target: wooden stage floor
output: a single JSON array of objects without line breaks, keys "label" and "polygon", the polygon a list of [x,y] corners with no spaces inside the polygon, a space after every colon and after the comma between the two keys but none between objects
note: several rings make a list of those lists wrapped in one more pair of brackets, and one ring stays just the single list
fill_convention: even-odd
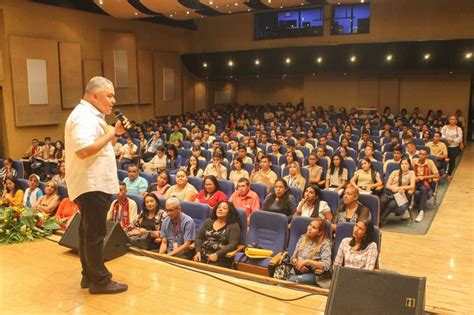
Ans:
[{"label": "wooden stage floor", "polygon": [[[292,302],[283,302],[268,298],[200,274],[189,271],[149,258],[128,254],[107,264],[117,281],[127,282],[130,290],[123,294],[108,296],[92,296],[79,287],[80,275],[80,264],[77,256],[53,242],[44,240],[39,242],[8,246],[0,246],[0,314],[108,314],[143,313],[180,314],[190,313],[223,314],[246,313],[251,314],[294,313],[303,314],[323,314],[327,297],[315,296]],[[474,313],[474,244],[473,240],[474,228],[473,196],[474,192],[474,148],[469,145],[428,234],[421,236],[383,232],[381,267],[406,274],[427,277],[427,288],[426,305],[432,310],[442,313]],[[259,291],[283,298],[301,297],[305,292],[238,279],[229,276],[217,275],[223,278]]]}]

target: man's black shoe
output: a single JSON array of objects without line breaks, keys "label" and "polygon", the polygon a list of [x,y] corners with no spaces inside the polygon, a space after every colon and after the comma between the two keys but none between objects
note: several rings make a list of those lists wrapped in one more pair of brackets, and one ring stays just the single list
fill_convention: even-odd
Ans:
[{"label": "man's black shoe", "polygon": [[82,277],[80,284],[81,288],[86,289],[84,288],[89,288],[89,287],[91,283],[89,279],[85,277]]},{"label": "man's black shoe", "polygon": [[110,281],[108,284],[102,285],[97,285],[93,283],[90,284],[89,289],[89,293],[92,294],[115,294],[127,291],[128,289],[128,285],[119,283],[114,281]]}]

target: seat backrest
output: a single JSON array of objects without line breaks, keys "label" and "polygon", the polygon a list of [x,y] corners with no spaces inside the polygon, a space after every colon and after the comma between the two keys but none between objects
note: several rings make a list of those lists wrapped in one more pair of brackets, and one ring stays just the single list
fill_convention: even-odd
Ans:
[{"label": "seat backrest", "polygon": [[27,191],[25,190],[29,187],[28,185],[28,181],[27,179],[19,178],[18,177],[19,189],[20,187],[23,191]]},{"label": "seat backrest", "polygon": [[[12,166],[17,172],[17,178],[23,178],[24,176],[24,170],[23,163],[21,161],[17,160],[13,160]],[[3,160],[2,163],[0,165],[4,164],[3,163]]]},{"label": "seat backrest", "polygon": [[141,195],[128,193],[127,196],[129,198],[133,200],[134,200],[137,205],[137,213],[140,214],[143,210],[144,197],[142,196]]},{"label": "seat backrest", "polygon": [[320,190],[320,199],[327,202],[333,214],[334,216],[335,214],[340,202],[339,194],[336,192],[328,190]]},{"label": "seat backrest", "polygon": [[374,195],[366,194],[360,194],[359,197],[359,202],[368,208],[370,211],[372,222],[374,226],[378,226],[379,224],[380,212],[380,201],[378,197]]},{"label": "seat backrest", "polygon": [[387,168],[385,174],[384,182],[386,183],[389,177],[392,172],[399,169],[399,164],[395,162],[392,162],[387,164]]},{"label": "seat backrest", "polygon": [[118,178],[121,182],[122,181],[126,178],[128,177],[128,171],[126,170],[118,169],[117,172]]},{"label": "seat backrest", "polygon": [[335,150],[339,147],[339,143],[337,141],[333,140],[327,140],[327,144],[333,148],[333,150]]},{"label": "seat backrest", "polygon": [[321,180],[325,180],[328,168],[329,167],[328,162],[326,158],[318,158],[317,163],[317,165],[321,166],[323,168],[322,177],[321,175]]},{"label": "seat backrest", "polygon": [[290,257],[292,256],[296,247],[296,245],[301,236],[307,232],[307,228],[309,224],[309,223],[315,218],[298,216],[299,217],[293,217],[291,224],[288,245],[287,250]]},{"label": "seat backrest", "polygon": [[67,187],[63,185],[58,185],[58,193],[61,197],[61,199],[67,198],[68,196],[68,194]]},{"label": "seat backrest", "polygon": [[304,157],[308,157],[309,153],[309,149],[307,147],[303,146],[297,146],[296,149],[301,151],[302,152]]},{"label": "seat backrest", "polygon": [[205,179],[196,177],[190,176],[188,178],[189,185],[190,184],[198,191],[199,191],[204,188],[204,180]]},{"label": "seat backrest", "polygon": [[170,174],[169,183],[171,185],[175,185],[176,183],[176,176],[174,174]]},{"label": "seat backrest", "polygon": [[241,235],[240,244],[246,245],[247,229],[247,217],[246,212],[245,210],[240,208],[236,208],[237,211],[239,216],[240,222],[241,231]]},{"label": "seat backrest", "polygon": [[349,180],[353,177],[355,170],[355,161],[353,160],[347,159],[343,161],[346,168],[348,171],[348,180]]},{"label": "seat backrest", "polygon": [[279,178],[280,178],[282,173],[281,171],[281,167],[278,165],[271,165],[272,172],[273,170],[276,174],[278,179]]},{"label": "seat backrest", "polygon": [[218,183],[220,187],[221,191],[222,191],[226,194],[227,198],[230,198],[235,189],[233,182],[229,180],[218,179]]},{"label": "seat backrest", "polygon": [[[335,238],[333,250],[332,255],[332,260],[333,262],[335,258],[341,242],[344,238],[351,237],[353,233],[354,223],[344,222],[345,223],[341,223],[337,224],[336,229],[336,238]],[[376,225],[374,228],[374,241],[376,242],[378,250],[379,256],[381,251],[380,231],[379,229]],[[376,264],[376,268],[378,268],[378,255]]]},{"label": "seat backrest", "polygon": [[201,226],[209,217],[209,205],[200,203],[183,201],[182,200],[181,205],[182,212],[188,215],[192,218],[195,223],[195,227],[196,233],[198,232]]},{"label": "seat backrest", "polygon": [[265,211],[253,211],[250,216],[250,224],[247,239],[247,243],[258,243],[262,248],[272,250],[274,254],[285,250],[288,231],[288,217],[282,214]]},{"label": "seat backrest", "polygon": [[266,187],[264,184],[256,183],[251,183],[250,186],[251,190],[253,190],[259,196],[260,202],[260,207],[262,206],[267,194],[266,193]]},{"label": "seat backrest", "polygon": [[144,172],[140,172],[139,175],[141,177],[145,178],[147,181],[149,185],[156,182],[157,178],[157,176],[156,175],[152,175],[152,174]]},{"label": "seat backrest", "polygon": [[192,154],[191,150],[187,149],[177,149],[178,153],[182,158],[183,161],[188,160],[191,154]]}]

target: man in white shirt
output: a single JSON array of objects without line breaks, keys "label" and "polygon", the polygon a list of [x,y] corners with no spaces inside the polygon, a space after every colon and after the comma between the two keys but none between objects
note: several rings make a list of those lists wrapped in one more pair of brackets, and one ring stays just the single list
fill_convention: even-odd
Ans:
[{"label": "man in white shirt", "polygon": [[[111,280],[112,275],[104,265],[103,250],[103,244],[106,233],[106,217],[110,202],[111,195],[119,192],[117,172],[113,143],[126,131],[119,120],[114,126],[108,125],[105,120],[105,115],[111,114],[115,101],[115,91],[111,81],[102,77],[93,77],[86,86],[84,97],[71,113],[68,118],[65,125],[66,171],[69,198],[78,205],[81,215],[81,220],[79,228],[79,251],[82,267],[82,273],[81,288],[89,288],[90,294],[112,294],[126,291],[128,286]],[[129,127],[129,122],[125,119],[125,126]]]}]

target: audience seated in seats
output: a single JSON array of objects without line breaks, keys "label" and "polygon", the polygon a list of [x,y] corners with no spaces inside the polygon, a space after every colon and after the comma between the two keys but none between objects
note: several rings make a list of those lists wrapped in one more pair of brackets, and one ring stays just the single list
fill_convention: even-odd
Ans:
[{"label": "audience seated in seats", "polygon": [[44,178],[51,173],[51,171],[52,165],[57,163],[57,162],[54,158],[55,147],[51,142],[51,138],[49,137],[45,137],[44,140],[44,144],[41,148],[41,154],[39,158],[38,159],[38,163],[41,163],[36,165],[32,165],[32,167],[36,169],[36,174],[37,172],[40,177]]},{"label": "audience seated in seats", "polygon": [[[155,155],[158,148],[159,147],[163,145],[163,140],[161,139],[161,135],[159,131],[155,131],[157,132],[153,132],[152,136],[146,143],[142,152],[142,158],[144,162],[149,162]],[[163,151],[164,153],[164,149],[163,147]]]},{"label": "audience seated in seats", "polygon": [[[374,147],[370,146],[371,145],[366,145],[364,149],[363,148],[365,156],[363,157],[368,159],[372,162],[376,162],[377,160],[374,156]],[[368,144],[372,142],[368,141]]]},{"label": "audience seated in seats", "polygon": [[113,146],[113,148],[116,160],[118,160],[120,158],[123,147],[122,142],[121,144],[118,140]]},{"label": "audience seated in seats", "polygon": [[282,145],[280,141],[276,140],[274,140],[271,146],[271,151],[267,154],[274,156],[278,159],[282,156],[281,151],[281,145]]},{"label": "audience seated in seats", "polygon": [[165,210],[168,216],[163,221],[160,234],[162,240],[159,251],[160,254],[166,254],[177,257],[191,259],[193,256],[193,252],[190,248],[191,243],[195,240],[195,223],[191,217],[181,211],[180,200],[174,196],[166,200]]},{"label": "audience seated in seats", "polygon": [[362,160],[361,165],[362,168],[356,171],[350,182],[351,185],[358,189],[360,193],[363,193],[380,195],[381,190],[383,187],[383,183],[380,174],[372,168],[372,161],[367,157]]},{"label": "audience seated in seats", "polygon": [[143,171],[147,173],[154,174],[160,173],[162,171],[166,170],[167,166],[167,158],[165,152],[165,147],[160,145],[156,148],[155,153],[152,158],[147,161],[149,162],[144,162],[142,166],[143,167]]},{"label": "audience seated in seats", "polygon": [[305,134],[304,133],[300,133],[297,137],[297,145],[299,146],[308,148],[309,152],[311,152],[314,148],[315,147],[311,144],[307,142],[307,138]]},{"label": "audience seated in seats", "polygon": [[78,206],[72,201],[68,198],[65,198],[61,200],[61,201],[54,217],[63,230],[66,230],[69,225],[71,221],[79,210]]},{"label": "audience seated in seats", "polygon": [[363,129],[361,133],[361,137],[359,141],[358,142],[358,151],[360,151],[365,147],[367,146],[367,143],[370,137],[370,130],[366,129]]},{"label": "audience seated in seats", "polygon": [[170,180],[170,176],[168,172],[167,171],[163,171],[157,175],[157,182],[153,184],[150,184],[148,188],[148,192],[155,194],[158,198],[165,198],[165,195],[167,191],[171,186],[169,182]]},{"label": "audience seated in seats", "polygon": [[221,163],[223,158],[222,154],[215,152],[212,158],[212,163],[208,164],[205,170],[203,175],[206,176],[212,175],[218,178],[219,179],[227,179],[227,168],[223,165]]},{"label": "audience seated in seats", "polygon": [[345,222],[350,222],[355,223],[362,219],[367,220],[371,220],[371,215],[369,209],[360,203],[358,202],[359,196],[359,191],[355,186],[350,186],[345,189],[343,197],[343,204],[340,205],[336,211],[336,213],[332,221],[332,229],[335,233],[337,224]]},{"label": "audience seated in seats", "polygon": [[[32,139],[32,144],[28,149],[22,159],[24,166],[26,174],[28,175],[32,174],[32,165],[38,163],[38,162],[37,158],[41,158],[42,150],[41,146],[39,146],[39,141],[37,138],[33,138],[35,139]],[[34,165],[35,167],[40,166],[42,165],[40,164],[38,165]]]},{"label": "audience seated in seats", "polygon": [[210,218],[203,223],[195,239],[195,254],[192,260],[228,268],[232,266],[233,259],[226,257],[226,254],[236,249],[239,244],[241,236],[240,218],[236,209],[232,203],[225,201],[221,201],[214,207]]},{"label": "audience seated in seats", "polygon": [[119,182],[119,192],[116,200],[112,201],[107,216],[107,221],[119,222],[124,231],[128,231],[133,228],[133,223],[137,218],[137,206],[136,202],[132,199],[127,197],[127,187],[124,182]]},{"label": "audience seated in seats", "polygon": [[137,145],[135,145],[132,138],[127,138],[127,142],[122,147],[119,158],[117,161],[117,168],[120,169],[125,169],[126,166],[133,163],[133,159],[137,156],[138,149]]},{"label": "audience seated in seats", "polygon": [[194,201],[197,195],[197,191],[195,187],[188,183],[188,178],[186,174],[182,169],[176,173],[176,184],[170,187],[165,193],[165,198],[175,197],[181,201]]},{"label": "audience seated in seats", "polygon": [[278,178],[277,174],[271,170],[270,163],[270,157],[267,155],[261,158],[260,164],[255,164],[255,168],[252,171],[250,178],[250,183],[257,183],[264,184],[266,187],[268,192]]},{"label": "audience seated in seats", "polygon": [[417,157],[419,153],[414,142],[409,142],[406,146],[406,151],[405,155],[409,157],[411,162],[413,163],[413,159]]},{"label": "audience seated in seats", "polygon": [[251,213],[256,210],[260,210],[260,200],[259,196],[255,192],[250,189],[250,181],[246,178],[243,177],[238,180],[237,184],[236,189],[229,199],[229,202],[232,202],[235,207],[238,208],[245,209],[247,215],[247,219],[249,219]]},{"label": "audience seated in seats", "polygon": [[171,134],[169,136],[169,143],[173,143],[176,139],[177,140],[183,141],[184,139],[183,135],[179,130],[178,126],[177,125],[173,125],[173,130]]},{"label": "audience seated in seats", "polygon": [[[294,152],[297,158],[304,159],[304,155],[301,151],[301,150],[296,149],[296,140],[293,138],[288,138],[287,141],[287,152]],[[295,160],[297,160],[296,158]]]},{"label": "audience seated in seats", "polygon": [[426,144],[426,146],[430,148],[431,152],[431,155],[435,156],[437,160],[435,163],[438,169],[438,170],[445,169],[446,169],[448,156],[448,150],[446,145],[444,142],[440,141],[442,136],[440,132],[435,132],[433,135],[433,139]]},{"label": "audience seated in seats", "polygon": [[10,158],[6,158],[3,162],[3,166],[0,170],[0,190],[3,190],[4,186],[4,183],[7,177],[17,177],[17,172],[15,168],[13,168],[13,160]]},{"label": "audience seated in seats", "polygon": [[40,180],[39,176],[35,174],[31,174],[28,179],[28,187],[25,191],[23,201],[23,206],[30,208],[33,208],[39,198],[43,195],[43,191],[39,188],[39,184]]},{"label": "audience seated in seats", "polygon": [[176,173],[179,168],[181,167],[182,161],[181,156],[179,156],[177,149],[173,144],[168,144],[166,150],[166,169],[171,173]]},{"label": "audience seated in seats", "polygon": [[238,182],[241,178],[243,178],[249,179],[249,173],[243,168],[244,166],[242,159],[241,160],[240,156],[233,159],[233,168],[235,168],[231,171],[229,176],[229,180],[233,182],[236,187]]},{"label": "audience seated in seats", "polygon": [[139,175],[139,171],[137,165],[131,163],[128,167],[128,177],[126,177],[123,181],[125,184],[127,188],[128,193],[144,195],[147,192],[148,184],[147,180]]},{"label": "audience seated in seats", "polygon": [[202,151],[201,147],[196,145],[197,146],[193,146],[191,150],[192,154],[192,156],[196,157],[199,160],[205,161],[206,159],[205,157],[201,156]]},{"label": "audience seated in seats", "polygon": [[306,185],[306,181],[304,177],[301,174],[300,166],[298,162],[294,161],[289,164],[289,174],[283,178],[288,184],[289,187],[295,187],[301,189],[301,191],[303,191]]},{"label": "audience seated in seats", "polygon": [[426,149],[422,148],[419,153],[419,158],[415,158],[413,161],[413,168],[415,173],[416,179],[416,186],[415,190],[419,193],[419,197],[417,201],[419,212],[415,220],[417,222],[422,222],[424,215],[424,211],[427,210],[427,201],[429,196],[429,192],[434,188],[430,184],[435,183],[439,180],[439,174],[438,170],[436,166],[432,160],[427,158],[428,154]]},{"label": "audience seated in seats", "polygon": [[[249,141],[249,143],[246,149],[246,152],[249,153],[253,154],[255,157],[257,156],[259,152],[263,152],[261,148],[257,146],[256,139],[254,138],[250,138]],[[268,140],[265,133],[265,135],[266,141],[267,141]],[[266,142],[265,144],[266,146],[267,142]],[[253,162],[254,161],[250,162],[253,163]]]},{"label": "audience seated in seats", "polygon": [[349,148],[347,147],[342,146],[337,149],[336,153],[339,153],[343,159],[344,160],[349,160],[354,161],[354,159],[350,156],[349,152]]},{"label": "audience seated in seats", "polygon": [[57,162],[64,161],[65,159],[65,155],[64,144],[62,141],[58,140],[57,140],[54,145],[54,149],[52,159]]},{"label": "audience seated in seats", "polygon": [[337,153],[332,156],[330,165],[327,171],[325,187],[328,190],[334,191],[341,195],[344,191],[348,178],[348,170],[343,165],[342,156]]},{"label": "audience seated in seats", "polygon": [[295,216],[311,217],[315,218],[319,217],[331,221],[333,216],[330,208],[326,201],[320,200],[320,190],[318,186],[314,184],[309,184],[306,188],[303,193],[303,198],[299,203],[296,209]]},{"label": "audience seated in seats", "polygon": [[374,228],[370,220],[364,219],[360,219],[354,226],[352,239],[351,237],[345,238],[342,240],[335,258],[333,266],[336,267],[342,266],[352,268],[370,270],[374,270],[378,255],[377,243],[374,240]]},{"label": "audience seated in seats", "polygon": [[238,148],[238,156],[242,161],[244,163],[252,164],[253,162],[252,157],[251,159],[248,155],[247,157],[247,150],[245,145],[241,144]]},{"label": "audience seated in seats", "polygon": [[456,124],[458,124],[457,115],[451,115],[448,119],[449,124],[445,125],[441,128],[442,137],[447,140],[448,152],[449,163],[448,172],[448,179],[450,180],[456,165],[457,158],[461,152],[461,147],[463,147],[463,132],[461,128]]},{"label": "audience seated in seats", "polygon": [[307,170],[308,168],[309,172],[308,184],[319,184],[321,181],[323,170],[322,166],[317,165],[317,158],[316,154],[312,153],[308,155],[308,165],[304,166]]},{"label": "audience seated in seats", "polygon": [[203,178],[203,171],[199,166],[198,159],[193,155],[192,154],[189,158],[189,160],[187,166],[183,167],[185,168],[186,175],[189,176],[200,178]]},{"label": "audience seated in seats", "polygon": [[68,186],[66,185],[65,176],[65,169],[66,171],[65,165],[65,161],[59,161],[58,165],[57,174],[52,177],[52,181],[53,181],[58,185]]},{"label": "audience seated in seats", "polygon": [[294,253],[290,260],[292,267],[286,280],[302,284],[321,286],[320,279],[326,278],[330,278],[331,262],[331,243],[327,236],[326,228],[327,226],[323,219],[317,218],[312,220],[308,226],[306,234],[303,234],[296,245]]},{"label": "audience seated in seats", "polygon": [[327,150],[332,150],[333,148],[329,145],[328,144],[328,140],[326,136],[320,136],[318,143],[318,147],[323,147],[325,150],[325,154],[327,154]]},{"label": "audience seated in seats", "polygon": [[5,188],[0,199],[0,208],[2,207],[17,206],[21,206],[23,202],[24,192],[20,189],[18,181],[14,176],[11,175],[6,177],[4,187]]},{"label": "audience seated in seats", "polygon": [[206,204],[211,208],[212,208],[222,201],[226,201],[227,197],[224,192],[221,191],[219,185],[218,181],[216,177],[212,175],[209,175],[204,178],[204,187],[199,192],[196,196],[195,202]]},{"label": "audience seated in seats", "polygon": [[[383,168],[384,174],[387,170],[388,164],[393,163],[400,163],[400,162],[402,159],[403,154],[402,153],[401,147],[398,145],[396,145],[393,149],[393,158],[391,159],[387,159],[384,163]],[[411,162],[410,160],[410,164],[411,166]]]},{"label": "audience seated in seats", "polygon": [[318,146],[316,149],[316,156],[319,158],[323,158],[327,160],[327,164],[329,165],[331,161],[331,159],[328,155],[327,157],[327,149],[323,146]]},{"label": "audience seated in seats", "polygon": [[[390,175],[387,181],[384,192],[381,197],[380,204],[381,214],[380,221],[382,226],[384,224],[384,220],[388,217],[391,212],[399,215],[403,213],[397,213],[396,211],[399,207],[394,197],[395,193],[404,194],[409,203],[414,192],[415,188],[415,182],[416,178],[413,170],[411,170],[411,164],[409,158],[405,157],[400,162],[399,170],[393,171]],[[402,219],[406,220],[411,217],[408,209],[404,209]]]},{"label": "audience seated in seats", "polygon": [[60,201],[60,197],[58,193],[58,188],[57,184],[53,181],[48,181],[45,185],[44,191],[44,195],[40,196],[37,200],[33,206],[33,209],[35,209],[49,215],[54,215],[59,205]]},{"label": "audience seated in seats", "polygon": [[290,221],[292,215],[296,209],[296,201],[294,197],[291,193],[288,185],[285,180],[280,178],[275,181],[274,186],[274,191],[268,194],[263,204],[262,210],[279,213],[286,215]]},{"label": "audience seated in seats", "polygon": [[159,201],[156,195],[152,193],[148,193],[144,195],[143,210],[133,222],[133,226],[130,227],[128,233],[132,244],[144,249],[148,250],[159,249],[159,244],[155,240],[160,238],[160,233],[163,221],[167,216],[166,212],[159,208]]},{"label": "audience seated in seats", "polygon": [[204,129],[202,133],[202,137],[201,141],[204,143],[207,143],[208,145],[212,144],[212,141],[216,139],[213,135],[210,135],[210,133],[208,129]]}]

